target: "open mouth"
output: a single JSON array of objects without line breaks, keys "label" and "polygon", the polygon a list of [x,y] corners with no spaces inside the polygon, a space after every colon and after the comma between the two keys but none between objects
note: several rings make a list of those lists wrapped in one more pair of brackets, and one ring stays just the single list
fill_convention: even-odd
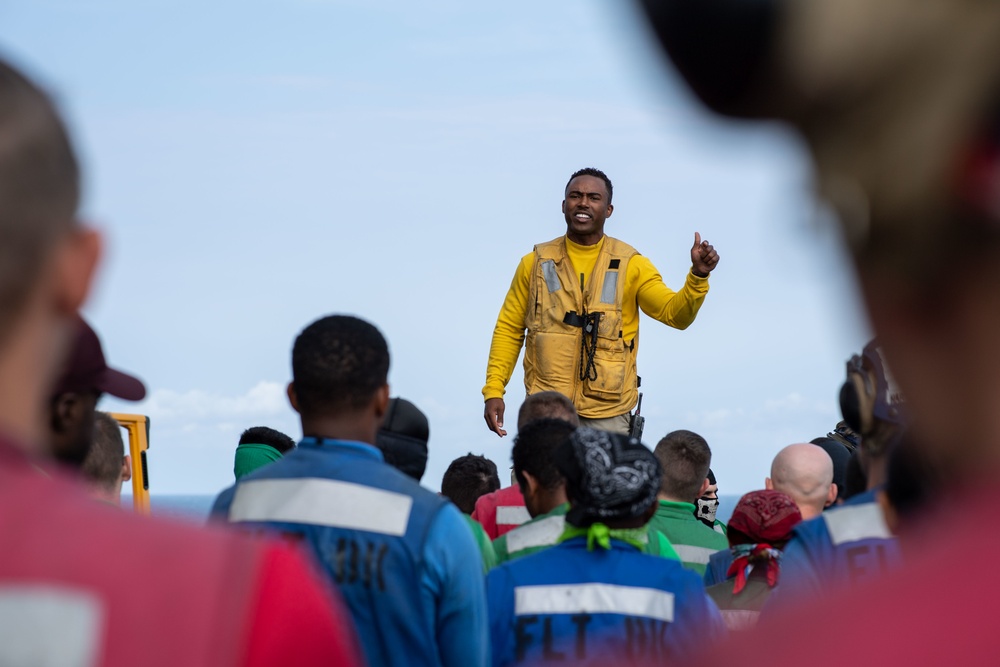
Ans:
[{"label": "open mouth", "polygon": [[584,213],[577,213],[574,217],[579,220],[590,220],[591,218],[592,217],[588,214]]}]

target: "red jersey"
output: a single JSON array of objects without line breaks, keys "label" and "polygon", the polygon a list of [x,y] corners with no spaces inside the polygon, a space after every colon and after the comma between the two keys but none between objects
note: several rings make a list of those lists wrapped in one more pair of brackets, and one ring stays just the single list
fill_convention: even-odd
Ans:
[{"label": "red jersey", "polygon": [[525,505],[525,501],[518,486],[510,486],[482,496],[477,501],[471,517],[480,523],[492,541],[531,519]]},{"label": "red jersey", "polygon": [[354,665],[360,664],[350,618],[300,554],[290,547],[181,523],[137,516],[92,500],[81,488],[58,471],[47,475],[18,448],[0,438],[0,533],[5,547],[0,551],[0,625],[6,630],[0,646],[0,664],[16,664],[27,655],[39,664],[101,665],[105,667],[169,666]]}]

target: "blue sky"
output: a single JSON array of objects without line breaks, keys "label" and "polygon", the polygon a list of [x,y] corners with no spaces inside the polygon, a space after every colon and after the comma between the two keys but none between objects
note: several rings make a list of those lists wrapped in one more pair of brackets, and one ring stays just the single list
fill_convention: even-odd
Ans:
[{"label": "blue sky", "polygon": [[[806,155],[797,139],[774,125],[736,125],[707,116],[662,62],[638,18],[621,0],[514,1],[484,6],[466,2],[332,1],[235,2],[38,0],[0,4],[0,50],[57,94],[87,169],[84,215],[107,234],[107,256],[87,316],[99,330],[111,364],[142,376],[151,392],[142,404],[103,401],[103,408],[151,415],[151,490],[155,493],[214,493],[231,482],[232,453],[241,430],[260,423],[300,436],[295,416],[284,400],[292,339],[310,321],[332,312],[354,313],[379,325],[391,345],[393,393],[413,400],[431,419],[431,457],[424,483],[435,490],[449,461],[469,451],[486,454],[506,469],[511,442],[485,430],[481,393],[492,327],[518,260],[534,244],[564,233],[559,204],[568,174],[585,165],[604,169],[615,183],[615,211],[606,229],[650,257],[671,287],[682,285],[695,230],[714,244],[722,258],[703,310],[692,327],[680,333],[643,318],[639,359],[648,445],[677,427],[701,432],[714,449],[713,467],[726,494],[759,488],[777,449],[824,434],[839,420],[836,398],[847,358],[862,347],[868,335],[836,237],[811,197]],[[524,394],[519,370],[508,387],[507,408],[515,411]]]}]

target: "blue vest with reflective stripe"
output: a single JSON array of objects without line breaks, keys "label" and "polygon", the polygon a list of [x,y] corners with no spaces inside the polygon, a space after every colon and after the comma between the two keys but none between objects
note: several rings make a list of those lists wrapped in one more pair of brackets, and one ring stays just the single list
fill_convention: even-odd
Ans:
[{"label": "blue vest with reflective stripe", "polygon": [[498,566],[486,577],[494,667],[516,663],[594,665],[623,664],[628,660],[664,662],[702,648],[724,631],[721,615],[706,595],[699,576],[683,568],[679,562],[643,554],[630,545],[612,539],[612,549],[588,550],[583,536]]},{"label": "blue vest with reflective stripe", "polygon": [[247,526],[259,526],[305,542],[339,591],[352,614],[369,665],[440,665],[433,618],[426,618],[419,599],[425,540],[433,519],[447,501],[383,462],[378,451],[365,445],[307,438],[289,455],[245,477],[219,497],[212,513]]},{"label": "blue vest with reflective stripe", "polygon": [[901,563],[901,554],[897,540],[888,530],[881,509],[872,491],[855,497],[840,507],[825,511],[818,517],[800,524],[794,530],[792,539],[784,550],[780,583],[781,598],[805,596],[829,591],[834,584],[868,582],[880,577]]}]

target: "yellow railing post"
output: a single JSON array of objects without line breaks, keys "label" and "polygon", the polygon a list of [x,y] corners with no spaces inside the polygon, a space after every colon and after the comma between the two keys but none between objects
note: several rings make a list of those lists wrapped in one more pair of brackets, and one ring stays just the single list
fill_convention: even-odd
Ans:
[{"label": "yellow railing post", "polygon": [[134,511],[141,514],[150,514],[149,480],[146,453],[149,447],[149,431],[150,421],[148,417],[143,415],[116,413],[109,413],[128,432],[129,440],[129,450],[132,466],[132,475],[131,479]]}]

